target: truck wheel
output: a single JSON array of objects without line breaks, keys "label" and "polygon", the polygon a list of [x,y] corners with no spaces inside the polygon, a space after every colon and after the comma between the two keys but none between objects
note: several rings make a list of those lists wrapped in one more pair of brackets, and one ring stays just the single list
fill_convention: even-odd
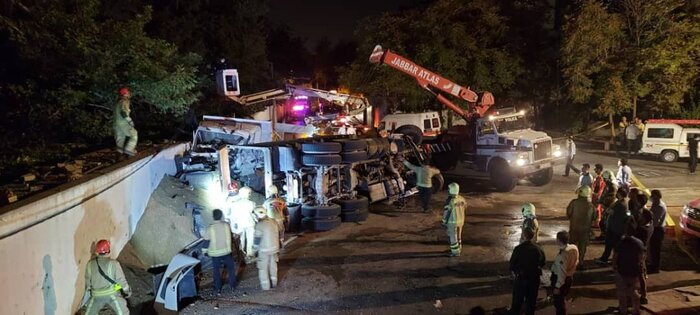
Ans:
[{"label": "truck wheel", "polygon": [[677,161],[678,157],[678,153],[676,151],[672,150],[665,150],[661,152],[660,157],[661,161],[666,162],[673,162]]},{"label": "truck wheel", "polygon": [[356,151],[352,152],[342,152],[341,154],[343,163],[353,163],[363,161],[368,159],[367,151]]},{"label": "truck wheel", "polygon": [[547,184],[550,183],[553,177],[553,169],[554,168],[550,167],[549,168],[536,172],[536,173],[529,177],[530,182],[534,184],[536,186],[542,186]]},{"label": "truck wheel", "polygon": [[416,126],[412,125],[403,125],[405,126],[401,126],[395,130],[395,133],[399,133],[410,137],[416,145],[421,144],[423,139],[423,134],[421,130],[421,129]]},{"label": "truck wheel", "polygon": [[361,209],[357,210],[344,212],[342,212],[340,217],[341,217],[342,222],[357,222],[366,221],[369,215],[369,210],[367,209]]},{"label": "truck wheel", "polygon": [[489,168],[489,172],[492,185],[500,192],[508,192],[514,189],[517,183],[517,178],[511,174],[509,165],[504,161],[495,161]]},{"label": "truck wheel", "polygon": [[331,230],[340,226],[342,221],[340,217],[336,217],[334,218],[320,219],[316,219],[304,218],[302,221],[302,226],[305,230],[322,231],[326,231]]},{"label": "truck wheel", "polygon": [[332,142],[314,142],[310,143],[302,143],[302,147],[301,149],[303,153],[312,154],[318,154],[337,153],[341,152],[342,147],[340,143]]},{"label": "truck wheel", "polygon": [[341,207],[336,204],[331,204],[329,205],[317,205],[313,206],[307,205],[303,205],[301,209],[303,216],[307,218],[330,218],[337,217],[341,212]]},{"label": "truck wheel", "polygon": [[364,139],[338,139],[340,140],[336,140],[336,142],[340,143],[342,147],[342,152],[365,151],[367,150],[368,145],[366,140]]},{"label": "truck wheel", "polygon": [[432,193],[434,194],[440,192],[444,186],[444,179],[442,175],[443,174],[437,174],[432,177]]},{"label": "truck wheel", "polygon": [[302,155],[302,163],[307,166],[327,166],[341,164],[342,160],[341,156],[336,154],[327,154],[323,155]]},{"label": "truck wheel", "polygon": [[369,201],[367,197],[361,196],[356,196],[356,198],[350,199],[336,199],[331,202],[340,205],[342,212],[350,211],[354,211],[360,209],[368,209],[369,205]]}]

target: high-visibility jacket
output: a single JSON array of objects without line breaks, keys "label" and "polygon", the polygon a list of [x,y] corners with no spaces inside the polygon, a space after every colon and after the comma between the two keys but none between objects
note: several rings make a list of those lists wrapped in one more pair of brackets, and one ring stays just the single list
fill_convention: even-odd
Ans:
[{"label": "high-visibility jacket", "polygon": [[130,124],[131,118],[129,117],[130,113],[130,101],[126,98],[121,98],[115,105],[113,112],[113,125],[121,125]]},{"label": "high-visibility jacket", "polygon": [[[97,257],[88,262],[85,277],[86,287],[90,292],[91,296],[98,297],[113,295],[122,290],[128,295],[131,293],[130,288],[125,278],[124,273],[118,261],[105,257]],[[104,274],[117,283],[112,283],[100,274],[98,267],[98,263]]]},{"label": "high-visibility jacket", "polygon": [[453,196],[449,196],[444,207],[443,223],[447,225],[463,226],[466,213],[467,205],[466,199],[458,195]]},{"label": "high-visibility jacket", "polygon": [[440,171],[436,168],[426,165],[418,166],[414,165],[409,162],[404,160],[403,163],[404,165],[415,172],[417,181],[416,185],[419,187],[428,188],[432,188],[432,177],[435,175],[440,174]]},{"label": "high-visibility jacket", "polygon": [[271,197],[266,200],[263,205],[267,212],[268,217],[269,217],[276,221],[282,230],[284,227],[284,222],[288,216],[288,212],[286,202],[284,199],[276,197]]},{"label": "high-visibility jacket", "polygon": [[256,205],[253,201],[246,199],[237,199],[230,203],[230,208],[228,218],[230,221],[230,227],[231,231],[237,234],[241,234],[244,229],[254,227],[256,222],[253,212]]},{"label": "high-visibility jacket", "polygon": [[231,253],[231,231],[229,225],[223,221],[216,221],[210,225],[209,225],[203,236],[205,240],[209,240],[209,246],[204,251],[211,257],[219,257],[227,255]]},{"label": "high-visibility jacket", "polygon": [[596,213],[593,204],[585,197],[578,197],[578,198],[571,200],[567,208],[567,216],[570,221],[569,232],[578,232],[589,231],[592,223],[596,218]]},{"label": "high-visibility jacket", "polygon": [[261,253],[273,253],[278,252],[280,247],[279,230],[278,224],[274,220],[269,218],[265,218],[260,221],[256,224],[255,230],[254,247]]}]

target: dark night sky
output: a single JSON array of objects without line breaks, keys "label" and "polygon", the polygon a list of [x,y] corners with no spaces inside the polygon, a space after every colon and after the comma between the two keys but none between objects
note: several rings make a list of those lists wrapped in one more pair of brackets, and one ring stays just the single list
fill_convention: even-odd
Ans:
[{"label": "dark night sky", "polygon": [[270,0],[270,16],[273,21],[288,25],[295,34],[308,39],[309,46],[313,46],[319,39],[326,37],[333,42],[352,39],[357,23],[367,16],[378,16],[384,12],[398,10],[422,1],[416,0],[297,0]]}]

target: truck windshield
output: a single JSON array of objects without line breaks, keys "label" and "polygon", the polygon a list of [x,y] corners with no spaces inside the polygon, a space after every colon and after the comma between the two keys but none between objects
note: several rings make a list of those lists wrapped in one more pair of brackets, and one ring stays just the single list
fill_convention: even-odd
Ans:
[{"label": "truck windshield", "polygon": [[493,121],[498,133],[505,133],[518,130],[525,129],[529,128],[527,121],[525,117],[521,115],[517,116],[514,116],[494,119]]}]

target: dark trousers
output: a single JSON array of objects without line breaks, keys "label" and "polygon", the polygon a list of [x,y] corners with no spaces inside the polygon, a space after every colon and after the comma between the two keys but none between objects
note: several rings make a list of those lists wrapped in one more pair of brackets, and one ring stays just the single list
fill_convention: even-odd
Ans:
[{"label": "dark trousers", "polygon": [[418,191],[419,197],[421,204],[421,205],[423,212],[426,212],[430,210],[430,203],[432,195],[432,188],[427,188],[418,186]]},{"label": "dark trousers", "polygon": [[689,171],[693,174],[696,170],[698,162],[698,159],[697,152],[690,152],[689,167]]},{"label": "dark trousers", "polygon": [[525,305],[525,312],[527,315],[531,315],[535,314],[535,310],[539,286],[540,286],[540,276],[533,276],[529,277],[517,276],[513,284],[513,290],[510,314],[519,315],[524,301]]},{"label": "dark trousers", "polygon": [[633,152],[636,153],[637,140],[635,139],[627,139],[627,146],[628,156],[632,154]]},{"label": "dark trousers", "polygon": [[571,170],[572,170],[577,173],[578,173],[578,169],[573,165],[573,160],[574,162],[575,155],[567,158],[567,161],[565,169],[565,174],[563,175],[568,176],[570,171]]},{"label": "dark trousers", "polygon": [[559,294],[553,294],[553,301],[557,315],[566,315],[566,309],[565,298],[569,293],[572,283],[572,277],[567,277],[563,285],[559,289]]},{"label": "dark trousers", "polygon": [[665,234],[664,227],[655,227],[649,242],[649,252],[648,256],[649,266],[648,270],[651,272],[658,272],[660,265],[660,253],[663,241]]},{"label": "dark trousers", "polygon": [[227,271],[228,277],[228,283],[232,290],[236,284],[236,269],[235,262],[231,254],[228,254],[223,256],[217,257],[212,257],[213,270],[213,274],[214,288],[217,293],[221,291],[222,286],[221,281],[221,272],[220,268],[223,263]]},{"label": "dark trousers", "polygon": [[621,238],[621,235],[615,232],[609,231],[606,235],[605,244],[605,248],[603,253],[600,259],[604,261],[608,261],[613,249],[616,247],[619,242]]}]

